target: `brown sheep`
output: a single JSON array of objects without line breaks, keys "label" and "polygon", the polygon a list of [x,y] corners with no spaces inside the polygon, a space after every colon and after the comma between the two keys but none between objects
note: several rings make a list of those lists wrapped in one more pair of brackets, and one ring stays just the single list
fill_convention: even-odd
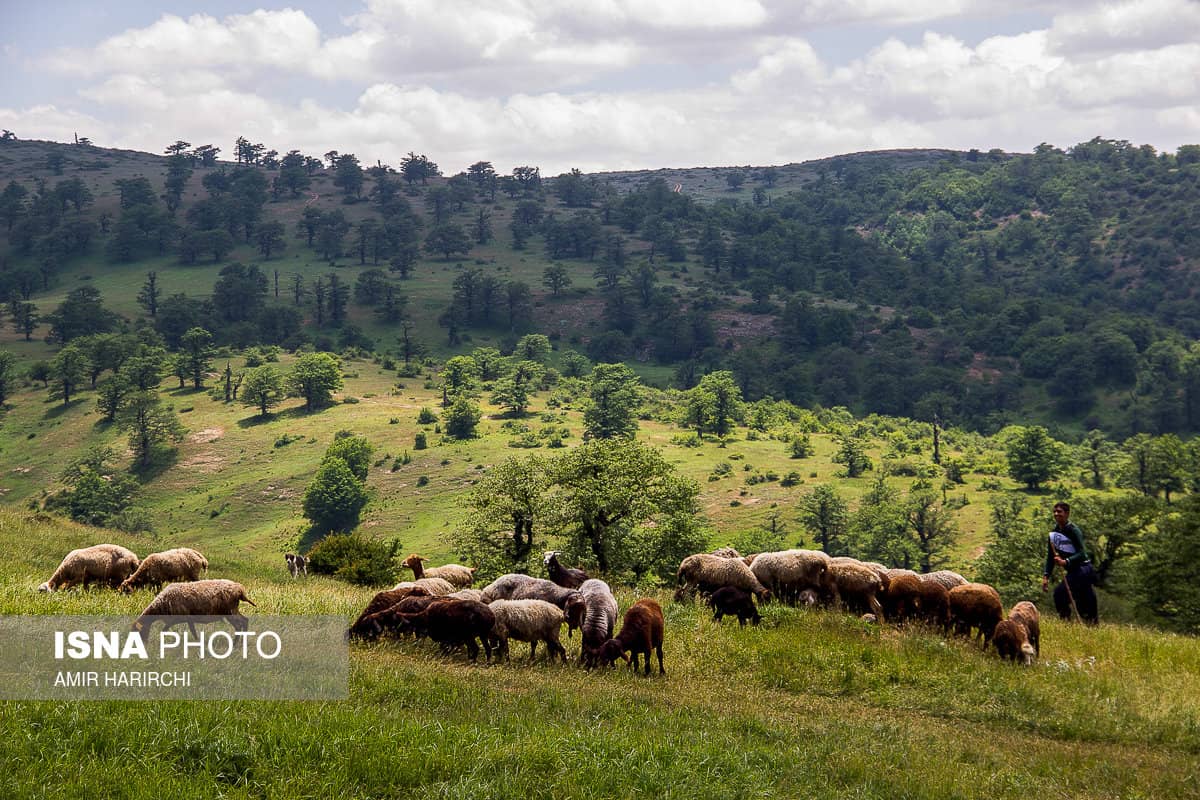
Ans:
[{"label": "brown sheep", "polygon": [[1034,649],[1035,655],[1040,657],[1040,614],[1035,604],[1029,601],[1020,601],[1014,605],[1010,611],[1009,618],[1024,624],[1028,635],[1028,640]]},{"label": "brown sheep", "polygon": [[444,652],[458,645],[465,645],[470,661],[476,661],[479,650],[478,639],[483,645],[487,662],[490,663],[492,650],[491,642],[496,616],[486,604],[472,601],[447,601],[430,603],[424,610],[414,614],[397,613],[399,633],[413,632],[419,636],[426,636],[442,645]]},{"label": "brown sheep", "polygon": [[351,627],[349,631],[350,638],[371,641],[378,639],[383,633],[389,631],[396,632],[400,627],[401,615],[418,613],[436,602],[459,602],[450,598],[426,595],[411,595],[403,598],[385,609],[368,614],[365,612]]},{"label": "brown sheep", "polygon": [[663,643],[665,624],[662,608],[656,600],[644,597],[635,603],[625,612],[621,633],[603,643],[597,657],[600,664],[611,665],[618,658],[626,659],[636,673],[640,653],[645,655],[644,674],[649,675],[652,649],[657,655],[660,674],[665,675],[663,651]]},{"label": "brown sheep", "polygon": [[737,616],[740,626],[744,626],[748,619],[756,626],[760,623],[761,617],[753,599],[749,593],[735,587],[723,587],[711,594],[707,601],[714,612],[714,621],[720,622],[725,615]]},{"label": "brown sheep", "polygon": [[402,566],[412,569],[415,580],[439,578],[445,580],[453,586],[453,590],[471,587],[476,569],[454,564],[450,564],[428,569],[424,568],[423,563],[428,558],[415,554],[411,554],[402,562]]},{"label": "brown sheep", "polygon": [[985,650],[993,634],[995,627],[1003,618],[1003,610],[1001,600],[997,591],[989,585],[977,583],[970,583],[950,589],[949,596],[950,615],[956,633],[970,637],[972,628],[976,628],[983,641]]},{"label": "brown sheep", "polygon": [[560,586],[571,589],[578,589],[589,577],[583,569],[565,567],[558,560],[559,551],[547,551],[543,557],[543,562],[550,580]]},{"label": "brown sheep", "polygon": [[144,641],[148,638],[149,630],[157,619],[164,618],[164,630],[178,624],[187,623],[195,635],[194,622],[208,622],[226,618],[238,631],[248,630],[249,621],[239,610],[240,601],[255,605],[247,596],[245,588],[242,584],[229,580],[218,579],[171,584],[165,587],[142,612],[133,627]]},{"label": "brown sheep", "polygon": [[196,581],[208,570],[208,561],[202,554],[192,548],[176,548],[166,551],[149,554],[142,560],[137,570],[126,579],[119,587],[120,592],[128,593],[137,588],[149,585],[157,590],[167,583]]},{"label": "brown sheep", "polygon": [[935,581],[926,581],[922,575],[919,585],[918,609],[921,619],[929,624],[938,626],[945,630],[950,626],[948,590],[941,584]]},{"label": "brown sheep", "polygon": [[126,548],[111,544],[99,544],[90,547],[77,549],[68,553],[50,578],[38,587],[38,591],[50,592],[80,584],[86,589],[90,583],[99,583],[115,589],[138,568],[140,562],[136,554]]},{"label": "brown sheep", "polygon": [[1017,620],[1009,618],[1003,620],[996,624],[993,634],[992,640],[1001,659],[1008,659],[1026,664],[1032,664],[1035,653],[1034,649],[1028,638],[1028,632],[1024,624]]},{"label": "brown sheep", "polygon": [[405,598],[412,596],[421,596],[428,597],[433,595],[424,588],[412,585],[381,591],[376,594],[361,613],[350,629],[351,636],[357,636],[360,625],[370,616],[390,608]]},{"label": "brown sheep", "polygon": [[922,581],[914,574],[899,574],[890,579],[883,597],[882,604],[889,620],[900,624],[919,615],[920,611],[922,592]]}]

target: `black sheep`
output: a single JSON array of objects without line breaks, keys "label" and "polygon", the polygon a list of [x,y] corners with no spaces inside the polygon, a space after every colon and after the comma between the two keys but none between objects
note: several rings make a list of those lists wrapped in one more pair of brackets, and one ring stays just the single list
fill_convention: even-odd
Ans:
[{"label": "black sheep", "polygon": [[457,600],[452,602],[440,602],[431,604],[423,611],[413,614],[398,613],[398,630],[403,633],[410,632],[428,637],[446,648],[463,645],[467,648],[469,659],[476,661],[479,650],[476,639],[482,642],[488,664],[491,656],[491,633],[495,624],[495,616],[489,607],[483,603],[467,600]]},{"label": "black sheep", "polygon": [[578,589],[588,578],[587,573],[581,569],[569,568],[564,567],[558,560],[558,551],[549,551],[544,554],[544,565],[546,566],[549,579],[560,586],[572,589]]},{"label": "black sheep", "polygon": [[755,625],[759,624],[761,618],[751,594],[743,590],[729,585],[718,589],[709,596],[708,603],[714,610],[714,620],[721,621],[724,615],[737,616],[740,626],[744,626],[748,619]]}]

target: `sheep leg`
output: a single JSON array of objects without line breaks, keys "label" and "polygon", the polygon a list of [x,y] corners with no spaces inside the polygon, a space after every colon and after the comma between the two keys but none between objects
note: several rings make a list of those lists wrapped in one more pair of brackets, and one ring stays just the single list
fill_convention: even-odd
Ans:
[{"label": "sheep leg", "polygon": [[[660,675],[665,675],[663,648],[659,643],[656,647]],[[649,655],[647,655],[647,663],[649,660]]]},{"label": "sheep leg", "polygon": [[531,664],[535,659],[536,650],[537,644],[537,640],[535,640],[530,642],[530,660]]}]

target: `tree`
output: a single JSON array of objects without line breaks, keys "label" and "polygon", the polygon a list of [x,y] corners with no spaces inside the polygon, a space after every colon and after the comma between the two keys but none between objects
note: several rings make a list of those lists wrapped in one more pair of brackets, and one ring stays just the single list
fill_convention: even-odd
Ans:
[{"label": "tree", "polygon": [[154,270],[146,273],[146,280],[139,292],[137,298],[138,303],[144,307],[151,318],[157,317],[158,303],[160,292],[157,283],[157,274]]},{"label": "tree", "polygon": [[333,457],[323,459],[314,477],[305,491],[302,508],[305,517],[311,520],[316,528],[323,531],[348,531],[357,525],[359,517],[369,498],[367,489],[342,458]]},{"label": "tree", "polygon": [[477,366],[475,361],[467,356],[454,356],[447,360],[442,371],[442,407],[448,407],[452,401],[457,399],[461,396],[469,396],[477,376]]},{"label": "tree", "polygon": [[331,353],[319,352],[302,355],[296,362],[287,380],[288,391],[293,395],[303,397],[306,402],[306,410],[311,411],[331,403],[333,392],[341,388],[343,384],[340,360]]},{"label": "tree", "polygon": [[463,440],[473,438],[481,415],[479,407],[466,397],[461,396],[444,412],[444,426],[447,435],[453,438]]},{"label": "tree", "polygon": [[638,429],[636,414],[640,403],[639,388],[640,380],[636,373],[625,364],[595,364],[590,377],[589,399],[584,411],[585,439],[632,438]]},{"label": "tree", "polygon": [[846,553],[846,537],[849,514],[847,503],[841,498],[833,487],[826,483],[817,487],[799,502],[799,520],[801,524],[823,551],[831,555],[840,555]]},{"label": "tree", "polygon": [[346,431],[341,431],[336,434],[333,442],[327,449],[323,459],[328,460],[334,458],[342,459],[358,481],[362,482],[366,481],[374,448],[364,437],[353,435]]},{"label": "tree", "polygon": [[521,417],[527,412],[530,396],[534,386],[541,378],[544,372],[543,368],[534,361],[519,361],[508,375],[497,381],[493,394],[492,402],[506,409],[514,416]]},{"label": "tree", "polygon": [[51,396],[55,398],[62,398],[64,406],[69,404],[72,395],[76,388],[87,378],[89,363],[85,350],[79,344],[69,344],[57,353],[51,364],[51,372],[52,378],[55,383]]},{"label": "tree", "polygon": [[400,173],[404,180],[410,185],[419,180],[424,186],[430,177],[436,177],[441,174],[437,164],[429,159],[424,155],[418,155],[411,151],[401,160]]},{"label": "tree", "polygon": [[334,182],[342,191],[346,198],[360,199],[364,182],[364,173],[357,158],[352,154],[344,154],[336,157]]},{"label": "tree", "polygon": [[846,468],[846,476],[852,478],[858,477],[873,468],[873,463],[865,451],[862,439],[851,433],[844,433],[838,436],[839,449],[833,458],[833,462],[845,464]]},{"label": "tree", "polygon": [[241,390],[241,401],[244,405],[255,406],[259,408],[260,416],[266,417],[270,409],[280,403],[286,396],[282,377],[276,368],[270,364],[265,365],[252,369],[246,373]]},{"label": "tree", "polygon": [[148,467],[168,443],[180,441],[186,432],[172,408],[163,404],[156,392],[139,392],[132,393],[125,401],[117,417],[118,427],[129,434],[129,442],[136,464],[142,468]]},{"label": "tree", "polygon": [[211,333],[200,327],[193,327],[184,333],[180,340],[181,356],[186,374],[190,376],[193,382],[193,387],[198,390],[203,388],[203,380],[206,373],[210,370],[213,351]]},{"label": "tree", "polygon": [[1024,513],[1028,502],[1020,495],[1006,494],[993,496],[990,500],[990,536],[986,547],[975,563],[977,579],[995,587],[1007,605],[1022,600],[1031,600],[1041,596],[1039,581],[1044,565],[1047,547],[1047,525],[1039,524]]},{"label": "tree", "polygon": [[937,492],[930,488],[916,485],[910,493],[907,503],[907,518],[909,529],[914,538],[919,556],[920,571],[927,573],[941,567],[945,554],[952,545],[957,533],[951,514],[944,506]]},{"label": "tree", "polygon": [[544,269],[542,282],[545,287],[550,289],[554,296],[558,296],[561,290],[570,286],[572,281],[565,266],[558,264],[552,264]]},{"label": "tree", "polygon": [[287,245],[284,236],[285,229],[283,223],[278,221],[272,221],[262,224],[257,228],[256,237],[258,248],[264,259],[269,260],[273,254],[283,251]]},{"label": "tree", "polygon": [[46,339],[51,342],[65,344],[78,337],[107,332],[115,328],[119,318],[116,314],[104,308],[99,290],[89,286],[82,286],[71,291],[57,309],[45,318],[52,327]]},{"label": "tree", "polygon": [[560,524],[577,546],[588,549],[600,573],[608,573],[621,559],[621,542],[634,527],[653,521],[675,518],[690,520],[695,516],[699,491],[695,483],[679,475],[658,450],[635,440],[607,439],[587,442],[557,459],[551,468],[551,482],[556,488],[556,499]]},{"label": "tree", "polygon": [[386,290],[390,285],[385,272],[378,269],[368,269],[360,273],[356,279],[354,287],[354,293],[355,301],[361,305],[373,306],[379,304],[384,298]]},{"label": "tree", "polygon": [[218,280],[214,284],[212,297],[214,306],[221,318],[229,322],[242,322],[252,320],[264,306],[269,289],[269,280],[257,265],[244,265],[235,261],[221,269]]},{"label": "tree", "polygon": [[535,547],[535,538],[543,526],[548,527],[552,520],[549,498],[549,471],[545,460],[535,455],[524,457],[511,457],[489,469],[467,496],[467,521],[452,535],[456,552],[470,563],[476,564],[485,575],[495,575],[532,566],[529,561]]},{"label": "tree", "polygon": [[455,252],[465,255],[471,250],[471,243],[464,229],[456,223],[442,223],[432,228],[429,233],[424,244],[425,250],[431,254],[442,254],[445,259],[449,260]]},{"label": "tree", "polygon": [[1152,498],[1132,492],[1098,493],[1087,492],[1071,498],[1073,517],[1084,531],[1087,538],[1087,550],[1093,564],[1098,584],[1107,586],[1112,576],[1114,566],[1136,554],[1144,536],[1156,523],[1160,516],[1159,504]]},{"label": "tree", "polygon": [[552,350],[552,346],[548,337],[543,334],[529,334],[522,337],[517,343],[513,352],[513,358],[530,361],[540,364],[544,364]]},{"label": "tree", "polygon": [[16,302],[12,307],[13,318],[12,323],[14,330],[24,335],[25,342],[31,341],[32,332],[36,330],[41,321],[35,304],[27,302]]},{"label": "tree", "polygon": [[1200,631],[1200,574],[1197,569],[1200,559],[1200,496],[1190,495],[1177,505],[1173,513],[1164,515],[1159,519],[1154,529],[1145,535],[1142,548],[1144,555],[1138,566],[1136,574],[1139,591],[1143,604],[1159,617],[1178,629],[1194,634]]},{"label": "tree", "polygon": [[12,385],[15,383],[16,375],[16,358],[12,352],[5,350],[0,350],[0,407],[3,407],[10,394]]},{"label": "tree", "polygon": [[1017,426],[1011,433],[1005,446],[1010,477],[1024,484],[1031,491],[1036,490],[1045,482],[1057,477],[1064,465],[1065,457],[1060,444],[1050,436],[1047,430],[1042,426],[1021,427]]},{"label": "tree", "polygon": [[717,371],[705,375],[697,386],[688,393],[688,419],[700,432],[711,432],[721,436],[726,435],[743,416],[743,406],[740,388],[729,371]]}]

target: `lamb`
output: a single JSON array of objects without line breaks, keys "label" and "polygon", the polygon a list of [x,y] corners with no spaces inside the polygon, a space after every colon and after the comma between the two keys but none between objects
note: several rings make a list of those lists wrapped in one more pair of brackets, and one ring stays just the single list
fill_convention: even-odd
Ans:
[{"label": "lamb", "polygon": [[301,575],[307,576],[307,565],[308,559],[304,556],[292,553],[285,553],[285,559],[289,572],[294,579]]},{"label": "lamb", "polygon": [[403,599],[412,596],[422,596],[429,597],[433,595],[426,589],[415,585],[403,586],[379,592],[375,595],[350,628],[350,633],[353,638],[361,635],[357,632],[368,617],[392,607]]},{"label": "lamb", "polygon": [[471,568],[456,564],[449,564],[433,568],[425,569],[422,562],[429,560],[424,557],[416,554],[411,554],[402,562],[402,566],[412,569],[415,580],[441,578],[452,584],[454,589],[469,588],[473,582],[476,568]]},{"label": "lamb", "polygon": [[439,642],[445,650],[458,645],[465,645],[471,662],[477,660],[479,649],[476,639],[482,643],[487,663],[491,660],[491,634],[495,624],[495,616],[487,604],[471,601],[442,601],[429,604],[424,610],[414,614],[398,613],[398,630],[427,636],[434,641]]},{"label": "lamb", "polygon": [[983,641],[985,650],[993,634],[995,627],[1003,618],[1002,604],[998,592],[989,585],[977,583],[968,583],[950,590],[948,595],[951,619],[956,633],[971,636],[971,629],[976,628]]},{"label": "lamb", "polygon": [[558,560],[559,551],[548,551],[544,554],[543,561],[550,580],[557,585],[571,589],[577,589],[588,577],[587,573],[581,569],[564,567]]},{"label": "lamb", "polygon": [[571,589],[548,580],[534,578],[516,586],[507,599],[535,599],[549,602],[564,611],[568,625],[568,637],[570,638],[573,630],[581,627],[586,611],[586,604],[578,589]]},{"label": "lamb", "polygon": [[884,597],[883,603],[888,619],[901,623],[918,615],[920,609],[922,593],[922,582],[914,572],[909,574],[898,574],[889,581]]},{"label": "lamb", "polygon": [[409,588],[418,587],[424,589],[434,596],[444,596],[453,593],[457,588],[443,578],[422,578],[414,581],[403,581],[395,585],[393,589]]},{"label": "lamb", "polygon": [[1020,601],[1013,606],[1009,614],[1009,618],[1024,624],[1027,632],[1029,642],[1033,646],[1035,656],[1040,656],[1040,615],[1036,605],[1029,601]]},{"label": "lamb", "polygon": [[507,658],[509,653],[508,639],[513,639],[530,643],[530,662],[534,660],[538,641],[545,642],[552,662],[557,653],[565,664],[567,658],[566,651],[559,641],[559,631],[566,617],[559,607],[543,600],[526,599],[522,600],[498,600],[488,605],[495,617],[495,623],[491,633],[498,642],[500,657]]},{"label": "lamb", "polygon": [[758,554],[749,568],[758,581],[774,596],[785,602],[793,604],[805,589],[816,589],[821,586],[830,562],[829,556],[819,551],[797,549]]},{"label": "lamb", "polygon": [[38,591],[50,592],[80,584],[85,588],[91,583],[100,583],[115,589],[139,567],[139,560],[135,553],[121,546],[110,544],[99,544],[90,547],[73,550],[66,555],[49,580],[38,586]]},{"label": "lamb", "polygon": [[522,585],[539,580],[528,575],[520,573],[507,573],[497,578],[482,590],[482,602],[489,603],[499,599],[511,599],[514,592]]},{"label": "lamb", "polygon": [[617,603],[608,584],[598,579],[589,579],[580,586],[579,591],[585,603],[585,611],[581,631],[582,636],[581,663],[586,667],[594,666],[601,647],[612,635],[618,608]]},{"label": "lamb", "polygon": [[167,583],[197,581],[203,573],[207,573],[208,561],[200,552],[190,548],[176,548],[162,552],[149,554],[141,562],[136,571],[127,578],[119,587],[120,592],[128,593],[139,587],[149,585],[157,590]]},{"label": "lamb", "polygon": [[[649,676],[651,651],[656,651],[660,675],[665,675],[663,645],[665,622],[661,606],[655,599],[643,598],[634,603],[625,613],[621,632],[615,637],[603,642],[596,659],[602,664],[611,665],[618,658],[624,658],[636,672],[640,653],[644,655],[644,674]],[[624,655],[627,650],[630,656]]]},{"label": "lamb", "polygon": [[195,635],[194,623],[227,619],[237,631],[248,631],[249,620],[239,611],[240,601],[256,606],[248,597],[244,586],[234,581],[222,579],[211,579],[184,583],[172,583],[165,587],[149,604],[134,623],[133,628],[145,642],[150,630],[157,618],[164,618],[164,630],[178,624],[187,623]]},{"label": "lamb", "polygon": [[969,582],[963,576],[955,572],[948,570],[940,570],[934,572],[928,573],[922,576],[922,580],[932,580],[942,585],[949,591],[958,586],[966,585]]},{"label": "lamb", "polygon": [[695,554],[684,558],[677,571],[677,584],[676,599],[679,600],[686,596],[690,589],[698,589],[701,593],[708,594],[723,586],[734,586],[754,594],[762,602],[770,596],[770,592],[756,577],[749,566],[739,559],[723,558],[709,554]]},{"label": "lamb", "polygon": [[993,633],[992,640],[1001,659],[1007,659],[1027,665],[1032,664],[1035,655],[1035,651],[1028,637],[1028,632],[1024,624],[1009,617],[997,623]]},{"label": "lamb", "polygon": [[826,572],[825,587],[835,603],[841,600],[849,607],[857,609],[865,606],[879,619],[886,619],[878,597],[882,589],[882,581],[877,571],[859,561],[849,558],[833,558]]},{"label": "lamb", "polygon": [[744,626],[748,619],[755,625],[760,624],[761,618],[751,594],[735,587],[727,586],[717,590],[707,599],[714,612],[714,620],[720,622],[724,615],[732,615],[738,618],[739,626]]}]

